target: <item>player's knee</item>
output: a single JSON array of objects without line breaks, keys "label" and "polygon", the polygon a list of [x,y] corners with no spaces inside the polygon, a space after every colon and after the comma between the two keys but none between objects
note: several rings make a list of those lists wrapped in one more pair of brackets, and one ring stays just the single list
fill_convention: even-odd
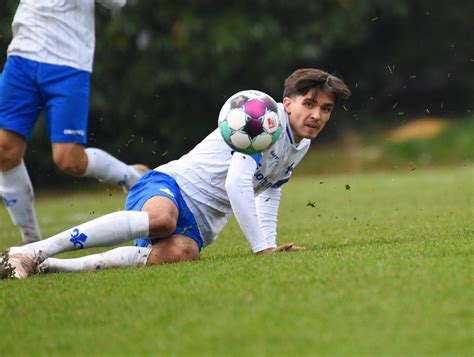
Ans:
[{"label": "player's knee", "polygon": [[157,215],[149,215],[150,222],[149,223],[150,237],[155,238],[162,238],[170,236],[175,232],[177,223],[175,218],[171,214],[162,213]]},{"label": "player's knee", "polygon": [[21,161],[23,154],[23,147],[12,142],[7,140],[0,140],[0,171],[7,171],[19,165]]},{"label": "player's knee", "polygon": [[190,261],[199,259],[199,254],[195,254],[195,252],[187,249],[186,248],[182,248],[180,249],[176,249],[173,262],[179,262]]},{"label": "player's knee", "polygon": [[62,171],[67,174],[74,176],[82,176],[84,172],[83,167],[72,159],[68,157],[61,156],[59,157],[54,159],[54,161],[57,167]]},{"label": "player's knee", "polygon": [[196,242],[189,238],[184,238],[179,236],[175,236],[171,238],[170,244],[172,242],[172,248],[174,252],[175,257],[177,261],[186,261],[199,259],[200,255],[199,248]]},{"label": "player's knee", "polygon": [[82,176],[86,169],[86,164],[83,159],[81,155],[79,155],[74,151],[69,151],[66,150],[62,151],[53,151],[53,160],[57,167],[62,171],[67,174],[74,176]]},{"label": "player's knee", "polygon": [[200,257],[199,249],[196,244],[182,244],[178,253],[179,256],[182,261],[195,260],[199,259]]}]

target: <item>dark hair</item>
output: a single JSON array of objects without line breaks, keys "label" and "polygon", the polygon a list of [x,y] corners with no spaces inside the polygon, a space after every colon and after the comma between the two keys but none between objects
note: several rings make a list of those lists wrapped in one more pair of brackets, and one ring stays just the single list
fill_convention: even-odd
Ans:
[{"label": "dark hair", "polygon": [[304,96],[311,90],[315,96],[318,89],[319,90],[328,95],[333,95],[335,102],[339,99],[345,99],[350,98],[351,92],[345,83],[341,79],[322,70],[310,68],[306,68],[304,69],[299,69],[294,72],[285,80],[284,87],[283,97],[292,97],[300,95]]}]

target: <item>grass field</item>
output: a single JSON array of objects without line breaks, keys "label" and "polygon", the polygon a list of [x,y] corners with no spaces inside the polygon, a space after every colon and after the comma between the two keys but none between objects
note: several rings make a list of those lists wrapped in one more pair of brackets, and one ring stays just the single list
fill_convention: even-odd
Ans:
[{"label": "grass field", "polygon": [[[203,250],[201,261],[158,267],[37,276],[24,281],[0,281],[0,355],[188,355],[403,355],[407,356],[430,355],[472,356],[474,352],[473,240],[474,236],[474,165],[465,165],[440,169],[419,169],[345,176],[295,177],[285,187],[280,211],[279,242],[296,242],[308,249],[302,253],[283,253],[262,257],[252,255],[235,221],[231,221],[215,244]],[[40,222],[46,237],[78,223],[122,207],[123,194],[103,190],[98,192],[39,196],[37,202]],[[18,242],[17,232],[2,206],[0,210],[1,249]],[[85,252],[73,252],[62,256],[78,256]]]}]

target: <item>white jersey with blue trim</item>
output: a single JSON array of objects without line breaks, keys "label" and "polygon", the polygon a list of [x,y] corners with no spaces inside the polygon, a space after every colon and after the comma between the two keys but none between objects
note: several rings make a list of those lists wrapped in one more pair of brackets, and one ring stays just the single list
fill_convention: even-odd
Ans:
[{"label": "white jersey with blue trim", "polygon": [[[95,25],[94,18],[95,0],[21,0],[18,7],[12,23],[13,38],[7,50],[8,56],[15,55],[39,62],[57,65],[63,65],[86,71],[92,72],[93,58],[95,47]],[[126,0],[97,0],[102,6],[112,9],[125,6]]]},{"label": "white jersey with blue trim", "polygon": [[[232,210],[225,184],[234,151],[225,143],[218,128],[187,154],[179,159],[157,167],[155,170],[167,173],[176,179],[185,200],[197,221],[205,245],[212,243],[229,219]],[[252,173],[254,196],[258,195],[269,188],[278,188],[289,180],[293,170],[302,159],[309,149],[311,140],[305,138],[296,144],[288,123],[288,116],[279,102],[279,115],[282,125],[282,134],[276,143],[269,149],[262,153],[254,155],[245,155],[248,159],[253,160],[257,163],[256,171]],[[231,181],[239,183],[238,176]]]}]

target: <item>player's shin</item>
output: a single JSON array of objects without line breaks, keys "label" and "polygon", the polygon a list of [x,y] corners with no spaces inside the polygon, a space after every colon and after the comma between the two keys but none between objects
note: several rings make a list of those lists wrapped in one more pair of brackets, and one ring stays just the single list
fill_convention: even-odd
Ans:
[{"label": "player's shin", "polygon": [[90,255],[78,258],[68,259],[63,259],[49,258],[45,260],[39,265],[37,269],[39,273],[52,272],[71,272],[101,269],[140,266],[145,266],[151,249],[142,247],[127,246],[117,248],[98,254]]},{"label": "player's shin", "polygon": [[34,197],[33,188],[23,160],[19,165],[8,171],[0,171],[0,194],[14,224],[18,226],[22,235],[22,244],[38,241],[41,237],[40,230],[37,221],[34,206]]},{"label": "player's shin", "polygon": [[139,237],[148,237],[149,229],[149,220],[147,212],[127,211],[121,211],[109,214],[79,225],[47,239],[20,247],[14,247],[10,249],[10,253],[26,254],[30,256],[40,254],[44,257],[49,257],[62,252],[85,248],[100,247],[118,245]]}]

